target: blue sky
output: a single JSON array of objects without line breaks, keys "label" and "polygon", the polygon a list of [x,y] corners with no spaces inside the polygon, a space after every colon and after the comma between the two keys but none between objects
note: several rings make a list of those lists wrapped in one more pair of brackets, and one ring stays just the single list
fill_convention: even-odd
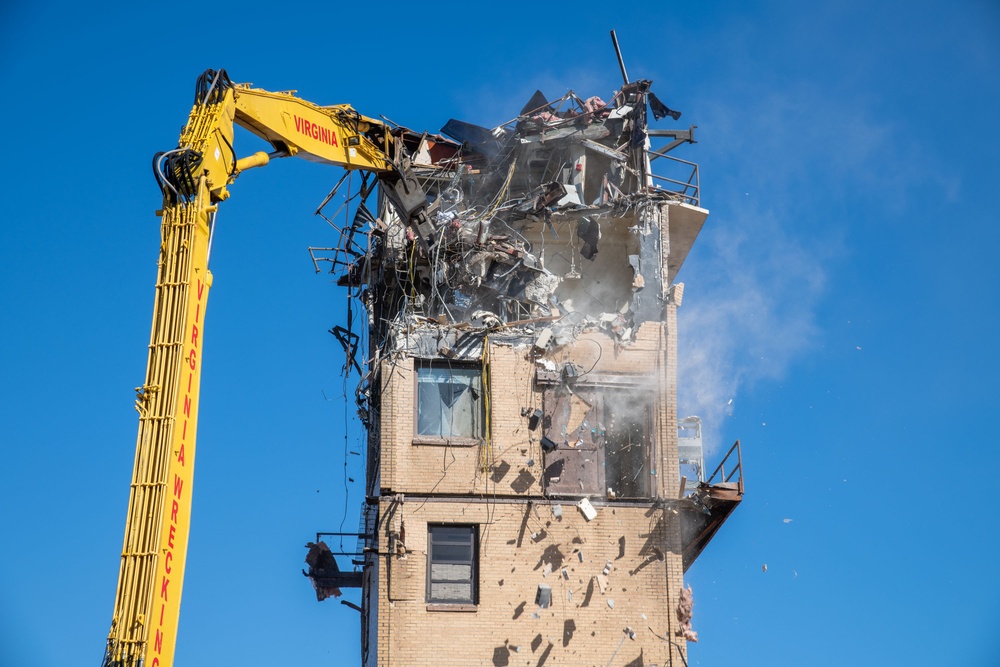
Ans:
[{"label": "blue sky", "polygon": [[[350,103],[363,112],[434,132],[451,117],[491,126],[512,118],[534,91],[609,96],[621,81],[607,31],[616,28],[631,77],[652,79],[657,95],[697,127],[698,144],[680,150],[701,165],[703,204],[712,213],[679,278],[687,287],[681,312],[682,412],[700,414],[715,452],[741,438],[748,486],[745,501],[690,571],[700,643],[690,647],[691,665],[1000,665],[997,490],[1000,279],[994,258],[1000,237],[995,195],[1000,147],[1000,7],[994,2],[679,2],[636,5],[511,3],[478,9],[466,4],[241,3],[212,14],[205,4],[13,2],[0,7],[0,118],[8,131],[0,175],[4,222],[0,235],[0,344],[6,352],[0,403],[6,459],[0,575],[0,665],[99,664],[112,609],[136,430],[132,388],[142,383],[156,265],[159,195],[149,167],[153,152],[173,147],[190,107],[196,76],[211,66],[270,90],[294,89],[317,104]],[[329,601],[318,605],[299,570],[313,532],[356,528],[362,479],[357,424],[344,404],[343,354],[326,329],[345,320],[345,296],[326,274],[314,275],[306,247],[333,244],[333,231],[311,213],[340,176],[336,170],[289,159],[243,176],[222,208],[212,267],[215,277],[206,335],[194,518],[176,664],[358,664],[358,613]]]}]

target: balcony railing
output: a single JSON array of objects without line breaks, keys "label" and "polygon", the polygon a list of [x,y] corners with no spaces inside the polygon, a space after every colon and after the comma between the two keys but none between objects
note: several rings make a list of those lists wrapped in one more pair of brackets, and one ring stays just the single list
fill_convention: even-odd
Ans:
[{"label": "balcony railing", "polygon": [[658,162],[659,171],[669,171],[674,177],[655,173],[651,174],[655,186],[661,189],[676,193],[686,203],[696,206],[700,206],[700,177],[698,164],[668,155],[664,149],[662,153],[651,149],[648,152],[650,159],[663,158],[670,163]]},{"label": "balcony railing", "polygon": [[[727,453],[713,473],[709,477],[706,483],[707,485],[726,483],[730,483],[734,476],[738,475],[736,480],[738,493],[742,496],[744,488],[741,449],[740,442],[738,439]],[[728,463],[731,467],[728,473],[725,471]],[[735,453],[735,459],[732,463],[730,460]]]}]

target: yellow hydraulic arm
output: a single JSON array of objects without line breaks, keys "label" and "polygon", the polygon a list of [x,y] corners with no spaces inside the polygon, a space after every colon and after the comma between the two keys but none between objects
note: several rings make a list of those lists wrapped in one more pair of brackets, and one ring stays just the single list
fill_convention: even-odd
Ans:
[{"label": "yellow hydraulic arm", "polygon": [[[164,195],[157,280],[145,383],[137,391],[136,408],[140,414],[133,474],[114,611],[103,663],[103,667],[170,667],[173,661],[189,533],[202,349],[207,299],[213,278],[207,267],[217,205],[229,196],[227,188],[244,169],[267,164],[271,157],[296,156],[318,162],[374,172],[398,199],[410,203],[401,210],[409,218],[420,214],[422,194],[410,189],[413,184],[389,157],[394,149],[392,135],[382,123],[359,115],[348,106],[320,107],[287,93],[274,93],[231,83],[224,70],[208,70],[198,80],[195,102],[177,148],[154,157],[154,170]],[[275,151],[237,159],[233,146],[234,122],[272,143]]]}]

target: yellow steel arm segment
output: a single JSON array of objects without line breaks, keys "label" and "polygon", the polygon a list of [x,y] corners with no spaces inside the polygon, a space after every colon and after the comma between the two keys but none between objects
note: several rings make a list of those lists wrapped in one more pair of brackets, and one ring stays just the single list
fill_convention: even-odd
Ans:
[{"label": "yellow steel arm segment", "polygon": [[210,232],[214,215],[205,177],[201,177],[194,201],[187,205],[165,205],[162,216],[162,238],[145,384],[138,391],[136,407],[140,414],[135,461],[115,607],[104,663],[107,667],[165,667],[172,664],[189,530],[204,316],[212,276],[207,269]]},{"label": "yellow steel arm segment", "polygon": [[[377,122],[360,116],[348,106],[320,107],[285,93],[272,93],[231,84],[224,71],[208,71],[199,80],[195,103],[177,149],[155,156],[153,165],[164,196],[161,230],[162,238],[145,384],[138,391],[136,407],[140,414],[135,459],[114,612],[103,667],[171,667],[173,660],[189,534],[202,347],[207,299],[212,280],[208,267],[210,244],[217,203],[229,197],[227,189],[243,169],[266,164],[271,155],[261,152],[238,161],[233,148],[234,122],[271,142],[277,156],[297,155],[314,161],[380,173],[398,191],[400,181],[390,160],[367,135]],[[393,141],[387,131],[370,135],[385,143]]]}]

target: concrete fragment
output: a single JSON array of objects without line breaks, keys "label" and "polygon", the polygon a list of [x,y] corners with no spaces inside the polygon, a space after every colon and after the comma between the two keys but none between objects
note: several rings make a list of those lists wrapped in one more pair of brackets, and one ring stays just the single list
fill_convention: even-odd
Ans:
[{"label": "concrete fragment", "polygon": [[597,511],[590,502],[588,498],[583,498],[576,504],[588,522],[597,517]]},{"label": "concrete fragment", "polygon": [[536,593],[535,603],[540,608],[548,608],[551,603],[552,595],[550,586],[545,584],[539,584]]},{"label": "concrete fragment", "polygon": [[552,506],[551,510],[552,514],[555,518],[562,518],[563,514],[562,506],[558,504]]},{"label": "concrete fragment", "polygon": [[539,335],[534,344],[534,348],[537,353],[544,353],[552,339],[553,333],[551,328],[546,327]]},{"label": "concrete fragment", "polygon": [[599,589],[602,595],[605,594],[606,590],[608,586],[608,580],[606,575],[600,574],[595,576],[598,584]]},{"label": "concrete fragment", "polygon": [[608,607],[613,609],[615,605],[615,603],[614,599],[609,598],[607,601],[607,603]]}]

